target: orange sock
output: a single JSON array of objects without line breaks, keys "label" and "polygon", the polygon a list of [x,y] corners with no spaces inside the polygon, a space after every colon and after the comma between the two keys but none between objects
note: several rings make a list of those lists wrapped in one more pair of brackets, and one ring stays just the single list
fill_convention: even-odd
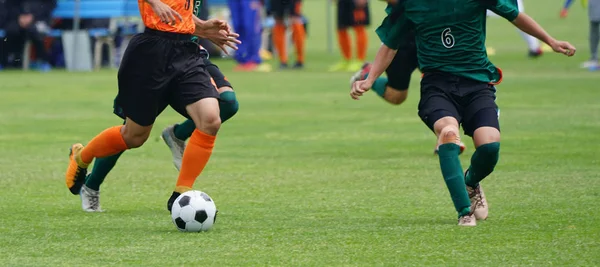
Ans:
[{"label": "orange sock", "polygon": [[276,23],[273,29],[272,36],[274,45],[279,57],[281,63],[286,63],[288,62],[287,51],[287,47],[285,35],[286,35],[286,28],[284,24]]},{"label": "orange sock", "polygon": [[212,153],[216,137],[202,132],[196,129],[192,134],[184,151],[180,173],[176,185],[175,191],[181,193],[190,190],[193,186],[194,182],[201,173],[208,162]]},{"label": "orange sock", "polygon": [[128,148],[121,134],[122,125],[118,126],[111,127],[103,131],[92,139],[83,149],[80,154],[81,159],[84,163],[89,164],[93,161],[94,158],[101,158],[110,156],[118,153],[127,149]]},{"label": "orange sock", "polygon": [[292,25],[293,37],[294,42],[296,48],[297,62],[302,63],[304,63],[304,59],[305,43],[306,34],[304,26],[302,23],[295,23]]},{"label": "orange sock", "polygon": [[338,29],[337,33],[338,35],[338,42],[343,56],[345,60],[349,61],[351,58],[351,42],[350,37],[346,29]]},{"label": "orange sock", "polygon": [[357,57],[359,61],[364,62],[366,58],[367,49],[368,45],[368,41],[367,32],[364,26],[355,26],[354,29],[356,33],[357,49]]}]

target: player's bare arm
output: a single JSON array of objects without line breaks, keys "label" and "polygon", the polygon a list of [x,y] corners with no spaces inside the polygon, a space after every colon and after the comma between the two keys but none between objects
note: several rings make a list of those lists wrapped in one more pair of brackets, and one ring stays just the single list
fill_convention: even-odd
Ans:
[{"label": "player's bare arm", "polygon": [[241,44],[241,41],[238,40],[239,34],[232,31],[228,23],[222,20],[213,19],[205,21],[198,18],[194,15],[194,22],[196,26],[195,30],[194,35],[204,38],[208,39],[219,47],[225,52],[227,53],[226,46],[231,48],[237,50],[237,44]]},{"label": "player's bare arm", "polygon": [[576,51],[576,48],[568,42],[564,41],[559,41],[555,39],[551,36],[533,19],[528,15],[521,12],[517,17],[512,23],[518,28],[524,32],[533,36],[549,45],[555,52],[564,54],[570,57],[574,55]]},{"label": "player's bare arm", "polygon": [[164,23],[172,25],[177,23],[178,20],[179,22],[183,21],[183,19],[181,15],[166,4],[159,0],[145,0],[152,8],[155,13],[161,20]]},{"label": "player's bare arm", "polygon": [[357,100],[366,92],[370,89],[377,78],[381,76],[388,67],[392,61],[397,51],[389,47],[384,44],[383,43],[377,53],[368,76],[366,80],[358,81],[354,82],[350,94],[353,99]]}]

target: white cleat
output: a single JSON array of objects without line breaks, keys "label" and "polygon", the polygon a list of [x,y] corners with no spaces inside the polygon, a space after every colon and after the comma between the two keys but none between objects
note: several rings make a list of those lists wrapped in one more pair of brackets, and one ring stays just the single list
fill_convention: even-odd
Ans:
[{"label": "white cleat", "polygon": [[80,192],[80,196],[82,205],[82,209],[87,212],[103,212],[100,205],[100,192],[89,188],[87,186],[83,185]]},{"label": "white cleat", "polygon": [[458,225],[461,226],[470,226],[468,227],[476,226],[476,219],[474,215],[473,214],[469,214],[464,216],[459,217],[458,221]]},{"label": "white cleat", "polygon": [[488,215],[488,204],[483,191],[480,184],[475,188],[468,186],[466,186],[471,202],[472,208],[474,207],[474,215],[477,220],[483,220],[487,219]]},{"label": "white cleat", "polygon": [[579,66],[582,68],[593,68],[599,66],[599,62],[596,60],[589,60],[584,62]]},{"label": "white cleat", "polygon": [[183,155],[186,145],[185,141],[177,138],[174,133],[174,129],[175,125],[171,125],[166,128],[162,131],[161,137],[165,143],[169,148],[172,151],[173,163],[179,172],[181,168]]},{"label": "white cleat", "polygon": [[354,73],[351,78],[350,81],[350,86],[351,88],[355,81],[361,81],[365,79],[364,77],[369,73],[372,66],[372,64],[370,63],[364,63],[360,70]]}]

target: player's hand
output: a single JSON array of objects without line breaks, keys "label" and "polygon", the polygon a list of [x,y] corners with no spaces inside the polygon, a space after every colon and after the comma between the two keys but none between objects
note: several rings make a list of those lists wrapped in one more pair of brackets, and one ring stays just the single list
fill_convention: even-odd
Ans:
[{"label": "player's hand", "polygon": [[161,20],[164,23],[171,25],[177,24],[178,19],[180,23],[183,19],[181,15],[166,4],[159,0],[147,0],[151,7],[155,13]]},{"label": "player's hand", "polygon": [[350,96],[355,100],[359,100],[362,95],[369,90],[372,86],[372,82],[370,82],[368,78],[367,80],[358,81],[354,82],[351,89]]},{"label": "player's hand", "polygon": [[576,52],[576,48],[568,42],[564,41],[555,41],[550,44],[550,45],[555,52],[560,53],[561,53],[570,57],[574,55]]},{"label": "player's hand", "polygon": [[212,19],[205,22],[202,26],[202,36],[212,42],[220,48],[227,54],[227,47],[237,50],[238,49],[237,45],[242,43],[237,39],[240,35],[234,32],[233,32],[229,24],[225,21]]}]

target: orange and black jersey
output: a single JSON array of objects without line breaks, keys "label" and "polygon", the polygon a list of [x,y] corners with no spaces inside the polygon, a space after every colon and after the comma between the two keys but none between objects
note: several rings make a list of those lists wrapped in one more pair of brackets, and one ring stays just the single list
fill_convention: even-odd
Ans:
[{"label": "orange and black jersey", "polygon": [[187,34],[193,34],[195,30],[195,25],[193,19],[193,11],[194,5],[193,0],[160,0],[164,3],[180,14],[183,20],[171,25],[164,23],[155,13],[149,4],[144,0],[138,0],[139,9],[143,21],[146,27],[160,31]]}]

